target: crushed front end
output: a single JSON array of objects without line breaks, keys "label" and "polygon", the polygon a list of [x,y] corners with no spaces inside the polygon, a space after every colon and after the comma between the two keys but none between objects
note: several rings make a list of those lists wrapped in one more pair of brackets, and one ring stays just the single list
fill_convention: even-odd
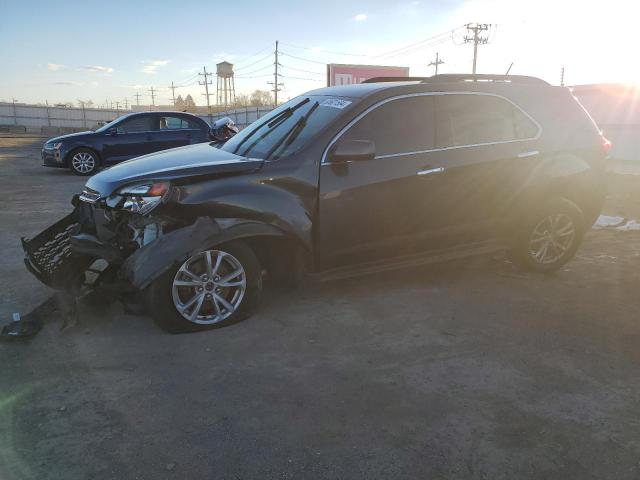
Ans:
[{"label": "crushed front end", "polygon": [[164,182],[148,182],[123,188],[106,197],[101,197],[99,193],[87,188],[79,195],[73,196],[74,211],[31,239],[22,239],[26,266],[41,282],[54,289],[79,297],[100,286],[115,294],[132,292],[131,283],[120,271],[122,266],[131,255],[155,241],[166,233],[184,227],[184,223],[169,216],[152,212],[168,199],[170,185]]}]

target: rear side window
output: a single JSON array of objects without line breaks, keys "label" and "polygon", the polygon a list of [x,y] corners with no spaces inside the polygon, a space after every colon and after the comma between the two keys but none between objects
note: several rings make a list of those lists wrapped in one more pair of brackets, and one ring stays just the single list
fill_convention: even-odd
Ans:
[{"label": "rear side window", "polygon": [[157,124],[155,124],[153,117],[149,116],[143,116],[141,117],[136,117],[126,120],[117,126],[118,133],[128,133],[145,132],[150,131],[157,130]]},{"label": "rear side window", "polygon": [[164,116],[160,118],[160,130],[189,129],[199,129],[195,122],[179,117]]},{"label": "rear side window", "polygon": [[432,96],[417,96],[393,100],[384,104],[368,113],[349,129],[342,138],[353,140],[369,140],[375,143],[376,156],[407,153],[433,149],[435,144],[434,111],[434,100]]},{"label": "rear side window", "polygon": [[488,95],[477,95],[453,94],[436,96],[436,146],[440,148],[511,141],[532,138],[537,135],[538,127],[518,108],[510,102],[504,99]]}]

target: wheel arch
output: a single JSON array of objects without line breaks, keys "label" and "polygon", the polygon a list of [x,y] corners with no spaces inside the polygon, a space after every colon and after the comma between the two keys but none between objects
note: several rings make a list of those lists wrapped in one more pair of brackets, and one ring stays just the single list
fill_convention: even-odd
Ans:
[{"label": "wheel arch", "polygon": [[558,197],[571,201],[583,212],[586,224],[591,225],[599,215],[604,202],[604,179],[602,174],[594,169],[584,158],[577,154],[560,154],[541,164],[533,171],[517,199],[511,206],[509,216],[518,224],[532,214],[542,202]]},{"label": "wheel arch", "polygon": [[260,262],[265,261],[265,267],[271,254],[286,247],[294,246],[296,251],[302,252],[310,258],[311,253],[299,239],[277,227],[260,221],[241,219],[212,219],[208,217],[199,217],[192,225],[169,232],[157,240],[136,251],[124,261],[120,271],[123,276],[134,288],[141,289],[145,288],[174,264],[185,260],[198,251],[236,241],[244,241],[254,248]]}]

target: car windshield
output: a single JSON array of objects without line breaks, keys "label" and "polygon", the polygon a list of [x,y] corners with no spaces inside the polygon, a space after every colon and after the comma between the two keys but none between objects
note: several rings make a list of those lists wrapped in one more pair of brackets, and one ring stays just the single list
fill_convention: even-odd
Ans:
[{"label": "car windshield", "polygon": [[295,153],[313,137],[321,131],[339,115],[352,106],[352,100],[343,98],[320,96],[301,96],[295,98],[279,107],[247,127],[227,142],[221,149],[243,156],[270,160],[274,160]]},{"label": "car windshield", "polygon": [[121,116],[103,125],[95,130],[95,132],[104,132],[113,127],[122,120],[125,116]]}]

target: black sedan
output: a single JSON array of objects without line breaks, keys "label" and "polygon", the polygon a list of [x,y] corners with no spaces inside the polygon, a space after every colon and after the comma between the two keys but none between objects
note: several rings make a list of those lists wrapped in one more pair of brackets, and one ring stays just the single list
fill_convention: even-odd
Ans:
[{"label": "black sedan", "polygon": [[43,166],[67,168],[79,175],[92,175],[98,168],[115,164],[139,156],[167,149],[213,140],[210,127],[204,120],[192,114],[176,112],[144,112],[127,114],[93,131],[70,134],[50,139],[45,143],[42,152]]}]

